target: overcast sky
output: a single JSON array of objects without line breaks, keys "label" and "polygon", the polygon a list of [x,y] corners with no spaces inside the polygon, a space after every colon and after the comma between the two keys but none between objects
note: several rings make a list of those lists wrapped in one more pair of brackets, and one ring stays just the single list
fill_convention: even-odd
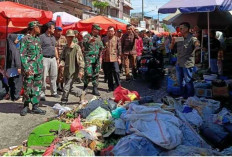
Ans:
[{"label": "overcast sky", "polygon": [[[158,8],[160,7],[169,1],[171,0],[144,0],[144,14],[148,16],[150,16],[156,19],[158,18]],[[142,0],[131,0],[132,6],[134,10],[131,10],[131,14],[132,13],[142,12]],[[160,14],[160,20],[163,20],[161,19],[165,17],[168,15],[162,14]]]}]

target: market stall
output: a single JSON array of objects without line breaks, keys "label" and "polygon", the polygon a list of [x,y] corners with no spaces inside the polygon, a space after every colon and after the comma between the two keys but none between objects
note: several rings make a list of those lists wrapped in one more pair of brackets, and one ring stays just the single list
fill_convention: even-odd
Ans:
[{"label": "market stall", "polygon": [[121,30],[126,31],[126,24],[122,23],[110,18],[108,18],[104,16],[97,16],[84,20],[81,21],[76,24],[76,28],[80,31],[86,31],[91,32],[92,26],[94,24],[99,24],[102,29],[101,33],[103,34],[107,32],[107,28],[110,26],[114,26],[117,29],[123,29]]},{"label": "market stall", "polygon": [[[197,13],[202,13],[206,14],[205,17],[207,16],[207,25],[208,33],[209,35],[211,21],[210,20],[210,12],[213,12],[217,10],[222,11],[228,11],[232,10],[231,0],[205,0],[203,1],[199,0],[191,1],[191,2],[187,0],[180,1],[178,0],[172,0],[170,1],[161,7],[160,7],[158,12],[163,14],[172,13],[176,13],[177,9],[178,10],[182,13],[186,14],[186,16],[189,16],[187,22],[193,18],[189,17]],[[209,57],[210,58],[210,36],[208,36]],[[202,16],[199,16],[201,20],[199,21],[202,21]],[[216,24],[220,25],[219,22],[216,22]],[[209,61],[209,68],[210,66],[210,60]],[[193,21],[196,22],[197,25],[197,21]],[[226,21],[224,22],[229,22],[227,21]]]},{"label": "market stall", "polygon": [[[52,19],[52,12],[50,11],[46,11],[34,8],[24,5],[21,4],[8,1],[3,1],[5,2],[0,2],[0,60],[5,60],[5,54],[6,48],[5,50],[6,44],[6,38],[8,33],[17,32],[27,28],[29,22],[36,20],[40,22],[42,24],[44,24],[48,22]],[[0,61],[0,63],[4,63],[6,61]],[[4,67],[4,65],[0,65],[0,66]]]}]

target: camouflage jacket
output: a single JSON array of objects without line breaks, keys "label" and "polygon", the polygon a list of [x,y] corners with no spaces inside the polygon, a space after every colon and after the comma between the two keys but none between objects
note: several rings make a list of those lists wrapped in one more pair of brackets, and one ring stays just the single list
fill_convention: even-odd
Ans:
[{"label": "camouflage jacket", "polygon": [[74,43],[78,44],[79,42],[77,38],[75,37],[74,36],[73,41]]},{"label": "camouflage jacket", "polygon": [[56,39],[56,46],[58,53],[59,57],[60,57],[63,51],[65,46],[66,46],[67,42],[66,38],[64,37],[66,36],[61,35],[59,39]]},{"label": "camouflage jacket", "polygon": [[99,36],[95,37],[96,40],[94,42],[90,42],[90,38],[93,37],[91,34],[88,34],[84,36],[83,41],[84,53],[83,53],[85,57],[96,55],[100,55],[100,52],[103,48],[103,44],[101,40],[101,37]]},{"label": "camouflage jacket", "polygon": [[23,72],[28,72],[30,71],[34,73],[35,74],[39,74],[43,72],[43,62],[42,64],[43,56],[41,46],[41,42],[39,37],[34,37],[29,34],[28,34],[21,40],[20,55],[22,66]]},{"label": "camouflage jacket", "polygon": [[72,75],[76,73],[76,76],[79,73],[84,73],[84,66],[85,68],[84,58],[81,49],[79,45],[75,43],[73,43],[71,47],[71,48],[67,46],[65,47],[61,57],[61,63],[64,67],[64,77],[68,78],[72,76]]}]

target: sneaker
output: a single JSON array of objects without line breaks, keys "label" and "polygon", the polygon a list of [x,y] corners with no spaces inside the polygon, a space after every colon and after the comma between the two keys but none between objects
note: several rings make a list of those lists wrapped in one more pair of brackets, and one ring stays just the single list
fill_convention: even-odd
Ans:
[{"label": "sneaker", "polygon": [[10,95],[8,94],[6,94],[4,98],[6,100],[10,100]]},{"label": "sneaker", "polygon": [[24,110],[21,110],[20,115],[23,116],[27,115],[29,108],[28,106],[27,106],[22,109]]},{"label": "sneaker", "polygon": [[17,102],[22,102],[22,98],[21,99],[20,97],[15,99],[12,101]]},{"label": "sneaker", "polygon": [[32,113],[36,114],[45,115],[46,113],[46,111],[39,108],[38,105],[34,105],[32,109]]},{"label": "sneaker", "polygon": [[57,94],[51,96],[55,98],[59,98],[61,97]]}]

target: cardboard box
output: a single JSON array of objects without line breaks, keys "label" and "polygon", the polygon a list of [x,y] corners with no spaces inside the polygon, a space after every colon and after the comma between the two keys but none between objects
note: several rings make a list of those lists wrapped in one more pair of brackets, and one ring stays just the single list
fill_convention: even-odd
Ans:
[{"label": "cardboard box", "polygon": [[228,86],[222,87],[217,87],[213,86],[212,91],[213,89],[213,96],[216,97],[229,97],[229,91]]},{"label": "cardboard box", "polygon": [[195,95],[199,97],[203,97],[212,98],[213,93],[212,95],[212,89],[197,88],[194,89],[195,91]]}]

